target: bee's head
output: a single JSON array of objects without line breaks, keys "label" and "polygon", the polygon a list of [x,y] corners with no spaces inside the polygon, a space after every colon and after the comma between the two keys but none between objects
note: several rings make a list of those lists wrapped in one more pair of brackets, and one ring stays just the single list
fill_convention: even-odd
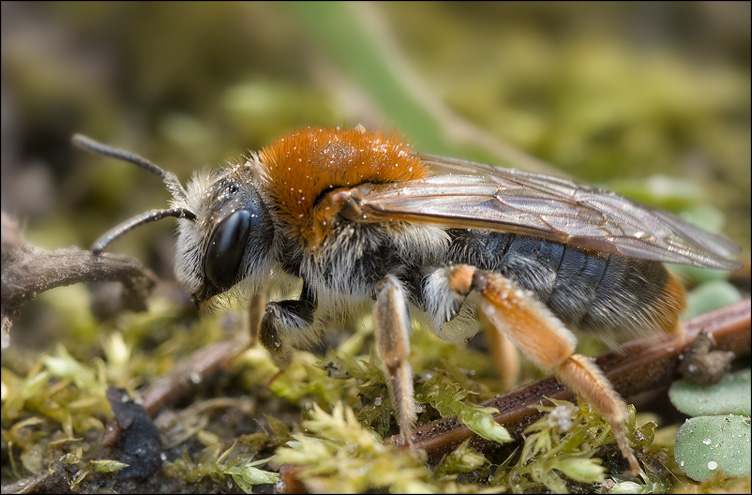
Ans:
[{"label": "bee's head", "polygon": [[250,163],[233,167],[213,175],[197,174],[185,190],[175,175],[132,153],[107,146],[80,135],[74,135],[73,143],[88,151],[133,163],[162,177],[172,196],[171,209],[152,210],[123,222],[100,237],[90,249],[98,255],[113,241],[138,226],[168,217],[177,217],[179,221],[175,268],[177,278],[191,293],[195,301],[200,303],[229,289],[249,276],[257,285],[268,277],[273,260],[274,223],[254,185],[254,170]]},{"label": "bee's head", "polygon": [[173,199],[173,207],[183,202],[195,213],[195,220],[180,220],[176,252],[176,276],[192,293],[197,302],[202,302],[229,289],[239,282],[249,277],[257,286],[267,278],[273,261],[274,225],[270,215],[254,184],[254,171],[250,163],[221,171],[218,175],[197,174],[188,185],[185,199]]}]

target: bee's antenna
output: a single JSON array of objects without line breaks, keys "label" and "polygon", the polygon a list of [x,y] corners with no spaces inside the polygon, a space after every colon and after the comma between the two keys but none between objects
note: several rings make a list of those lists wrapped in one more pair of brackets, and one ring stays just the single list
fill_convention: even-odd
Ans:
[{"label": "bee's antenna", "polygon": [[[148,160],[128,151],[103,144],[80,134],[76,134],[72,138],[73,144],[80,148],[93,153],[114,158],[134,164],[146,170],[162,177],[168,191],[172,194],[173,198],[187,200],[187,194],[176,175],[165,170]],[[124,222],[100,236],[92,246],[91,251],[96,255],[100,254],[109,244],[126,233],[141,225],[159,220],[168,217],[184,218],[194,222],[196,214],[186,208],[173,208],[169,209],[152,210],[132,218]]]},{"label": "bee's antenna", "polygon": [[146,170],[162,177],[165,184],[168,190],[174,197],[185,200],[188,195],[175,174],[165,170],[148,160],[131,152],[103,144],[81,134],[75,134],[72,138],[73,144],[80,148],[93,153],[114,158],[134,164]]},{"label": "bee's antenna", "polygon": [[108,245],[118,238],[137,227],[144,224],[160,220],[167,217],[184,218],[193,221],[196,217],[194,213],[184,208],[152,210],[132,218],[113,228],[98,238],[92,246],[91,251],[96,255],[100,254]]}]

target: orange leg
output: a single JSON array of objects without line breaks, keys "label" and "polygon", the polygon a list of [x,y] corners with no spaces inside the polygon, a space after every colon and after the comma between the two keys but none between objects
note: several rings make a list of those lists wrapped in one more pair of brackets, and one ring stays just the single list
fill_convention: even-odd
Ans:
[{"label": "orange leg", "polygon": [[501,386],[503,391],[508,391],[514,388],[519,379],[520,363],[517,351],[513,342],[503,334],[498,331],[485,317],[482,312],[479,315],[480,327],[483,329],[489,349],[493,357],[495,367],[500,378]]},{"label": "orange leg", "polygon": [[481,271],[466,265],[459,265],[454,270],[449,283],[460,292],[467,293],[471,288],[482,294],[480,309],[491,325],[512,341],[516,347],[539,367],[554,371],[558,378],[575,392],[589,401],[611,425],[622,454],[629,462],[632,474],[636,474],[641,470],[626,436],[625,422],[627,415],[624,403],[598,368],[586,357],[575,354],[576,337],[533,294],[520,288],[512,281],[497,273]]}]

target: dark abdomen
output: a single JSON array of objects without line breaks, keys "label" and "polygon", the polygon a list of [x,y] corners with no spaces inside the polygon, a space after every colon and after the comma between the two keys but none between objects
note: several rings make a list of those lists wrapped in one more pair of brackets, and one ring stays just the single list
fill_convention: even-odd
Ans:
[{"label": "dark abdomen", "polygon": [[671,331],[676,327],[678,315],[684,306],[683,289],[660,263],[615,256],[527,236],[475,230],[451,230],[452,244],[450,250],[450,262],[471,264],[485,270],[496,271],[513,280],[521,287],[533,291],[552,312],[568,326],[588,331],[606,331],[618,338],[619,334],[658,330]]}]

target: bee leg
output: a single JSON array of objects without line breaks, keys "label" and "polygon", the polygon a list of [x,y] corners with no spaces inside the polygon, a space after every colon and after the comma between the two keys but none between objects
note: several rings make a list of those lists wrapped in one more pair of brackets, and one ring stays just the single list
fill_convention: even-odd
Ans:
[{"label": "bee leg", "polygon": [[500,378],[501,386],[503,391],[507,391],[513,389],[519,380],[520,370],[520,363],[516,347],[512,341],[494,327],[481,312],[479,316],[480,327],[483,329],[489,349],[493,357],[494,365]]},{"label": "bee leg", "polygon": [[266,301],[266,297],[259,292],[254,292],[251,296],[248,303],[248,319],[249,341],[249,347],[254,346],[258,341],[261,328],[261,322],[265,313]]},{"label": "bee leg", "polygon": [[292,332],[298,332],[310,329],[314,319],[315,304],[306,298],[299,300],[288,300],[268,303],[265,313],[261,321],[259,335],[261,342],[271,355],[276,365],[283,369],[288,366],[292,355],[292,348],[289,344]]},{"label": "bee leg", "polygon": [[[444,322],[448,320],[459,312],[460,307],[472,289],[472,278],[475,268],[469,265],[458,265],[451,268],[443,268],[436,271],[427,279],[426,292],[430,297],[425,298],[430,302],[438,301],[427,307],[429,312],[440,314],[446,314]],[[494,366],[500,378],[501,386],[504,390],[511,390],[519,379],[519,359],[517,351],[513,343],[495,328],[481,312],[477,314],[478,325],[484,332],[489,350],[493,356]]]},{"label": "bee leg", "polygon": [[374,332],[377,348],[385,364],[387,382],[391,400],[396,410],[396,415],[404,445],[412,445],[411,432],[416,420],[413,385],[412,370],[408,360],[410,349],[409,337],[411,326],[407,300],[401,282],[393,275],[388,275],[379,282],[376,291],[376,301],[373,312]]},{"label": "bee leg", "polygon": [[[475,269],[468,265],[459,265],[455,267],[439,268],[433,271],[424,279],[423,290],[426,312],[434,317],[433,326],[441,328],[445,338],[452,340],[457,336],[446,330],[445,323],[453,320],[459,313],[472,288],[472,274]],[[490,324],[483,314],[479,313],[477,317],[478,324],[484,331],[489,349],[494,359],[494,365],[501,380],[501,385],[504,390],[509,390],[517,383],[519,372],[519,359],[513,343]]]},{"label": "bee leg", "polygon": [[466,265],[456,267],[457,283],[463,283],[482,294],[480,309],[491,324],[513,342],[518,349],[540,367],[553,370],[562,383],[590,402],[609,423],[622,453],[629,463],[632,474],[637,474],[640,470],[637,460],[629,444],[624,423],[627,417],[626,406],[599,369],[586,357],[575,354],[576,338],[533,294],[522,289],[513,282],[500,274],[478,270]]}]

